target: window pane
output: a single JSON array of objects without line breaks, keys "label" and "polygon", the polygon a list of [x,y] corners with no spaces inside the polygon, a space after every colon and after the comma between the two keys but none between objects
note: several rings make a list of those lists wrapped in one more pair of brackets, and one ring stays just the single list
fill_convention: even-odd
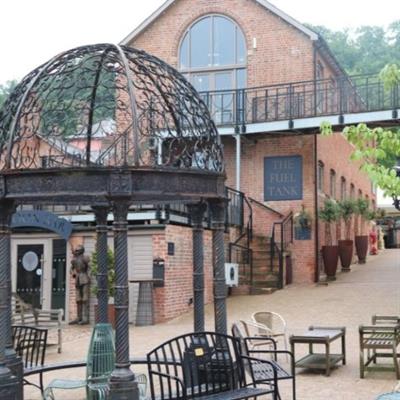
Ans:
[{"label": "window pane", "polygon": [[228,90],[233,88],[233,72],[224,72],[220,73],[215,73],[215,90],[227,90],[229,91],[214,95],[213,104],[214,117],[217,123],[228,123],[232,122],[233,118],[233,100],[234,96],[232,91]]},{"label": "window pane", "polygon": [[236,72],[236,87],[237,89],[241,89],[246,88],[246,69],[238,69]]},{"label": "window pane", "polygon": [[214,17],[213,56],[213,65],[217,66],[224,65],[231,65],[235,63],[235,25],[229,20],[225,18],[221,17]]},{"label": "window pane", "polygon": [[185,36],[184,40],[182,42],[180,50],[180,68],[182,69],[189,68],[189,35],[188,32]]},{"label": "window pane", "polygon": [[209,75],[207,74],[195,74],[197,75],[193,75],[193,85],[197,91],[201,92],[202,91],[207,91],[210,89],[209,82]]},{"label": "window pane", "polygon": [[236,58],[236,63],[240,64],[246,62],[246,46],[244,36],[238,27],[237,29],[236,27],[237,35],[237,50],[236,48],[237,54]]},{"label": "window pane", "polygon": [[194,25],[191,30],[191,67],[203,67],[212,65],[211,64],[210,33],[211,33],[211,19],[212,18],[208,17],[203,19]]}]

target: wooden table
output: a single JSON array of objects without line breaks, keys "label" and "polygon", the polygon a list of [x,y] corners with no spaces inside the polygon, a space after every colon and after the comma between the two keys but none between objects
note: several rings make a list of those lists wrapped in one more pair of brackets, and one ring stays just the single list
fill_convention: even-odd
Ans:
[{"label": "wooden table", "polygon": [[[326,376],[329,376],[332,367],[341,361],[344,366],[346,364],[345,337],[346,327],[315,327],[311,326],[303,335],[291,335],[290,340],[291,350],[295,358],[295,345],[300,343],[309,345],[309,354],[295,362],[295,368],[324,369]],[[332,354],[330,349],[331,343],[341,338],[341,353]],[[325,353],[314,353],[314,345],[318,344],[325,345]]]}]

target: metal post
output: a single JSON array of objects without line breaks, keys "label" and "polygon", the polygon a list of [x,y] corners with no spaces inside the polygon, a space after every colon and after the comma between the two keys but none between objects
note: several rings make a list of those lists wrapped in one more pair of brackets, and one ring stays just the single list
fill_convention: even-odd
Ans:
[{"label": "metal post", "polygon": [[240,191],[241,184],[240,180],[241,176],[241,138],[240,133],[238,133],[234,135],[236,142],[236,191]]},{"label": "metal post", "polygon": [[130,370],[129,351],[129,330],[128,311],[129,303],[128,280],[127,228],[127,215],[129,207],[129,202],[124,198],[120,199],[113,199],[113,210],[114,220],[113,224],[114,242],[115,264],[116,275],[115,294],[116,326],[116,361],[115,368],[110,377],[110,393],[109,398],[112,400],[139,400],[139,395],[134,373]]},{"label": "metal post", "polygon": [[11,327],[11,278],[10,245],[11,228],[10,227],[11,218],[14,211],[14,202],[10,200],[1,200],[0,203],[0,398],[3,400],[18,400],[23,399],[23,368],[21,359],[17,357],[12,348]]},{"label": "metal post", "polygon": [[188,206],[192,221],[193,249],[193,279],[194,301],[194,332],[201,332],[205,330],[204,305],[204,258],[203,225],[203,220],[206,209],[206,203],[201,203]]},{"label": "metal post", "polygon": [[225,281],[225,262],[224,239],[224,221],[226,202],[224,199],[210,201],[211,215],[212,240],[213,252],[214,282],[214,304],[215,326],[215,332],[226,334],[227,332],[227,320],[226,303],[227,289]]},{"label": "metal post", "polygon": [[97,279],[97,299],[98,303],[96,323],[108,323],[108,259],[107,255],[108,251],[107,240],[107,219],[109,208],[108,206],[91,206],[95,214],[97,239],[96,243],[97,261],[98,267],[96,279]]}]

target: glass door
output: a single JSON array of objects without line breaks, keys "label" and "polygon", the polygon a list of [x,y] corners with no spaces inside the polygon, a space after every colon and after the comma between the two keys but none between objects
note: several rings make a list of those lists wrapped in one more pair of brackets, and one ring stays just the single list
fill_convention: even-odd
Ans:
[{"label": "glass door", "polygon": [[54,239],[53,242],[52,265],[52,284],[51,307],[53,309],[64,309],[64,316],[65,314],[65,307],[66,285],[66,241],[63,239]]},{"label": "glass door", "polygon": [[36,308],[41,308],[42,304],[43,263],[44,248],[44,244],[29,244],[23,245],[17,245],[17,279],[16,292],[25,302],[32,305]]}]

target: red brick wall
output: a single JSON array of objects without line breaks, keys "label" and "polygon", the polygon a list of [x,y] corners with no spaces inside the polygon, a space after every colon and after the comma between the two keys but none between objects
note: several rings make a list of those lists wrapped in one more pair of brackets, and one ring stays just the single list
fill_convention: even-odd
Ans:
[{"label": "red brick wall", "polygon": [[[189,303],[193,296],[193,269],[192,232],[191,228],[171,225],[167,225],[164,234],[153,235],[153,253],[154,257],[162,257],[165,261],[165,283],[164,287],[155,289],[155,319],[156,323],[162,322],[178,316],[184,312],[189,310],[193,307]],[[211,252],[212,250],[211,231],[205,229],[204,234],[204,259],[205,281],[205,303],[212,301],[213,295],[213,281]],[[175,255],[167,255],[167,242],[173,242],[175,246]]]},{"label": "red brick wall", "polygon": [[[314,140],[313,135],[301,136],[270,136],[260,137],[252,142],[249,136],[249,142],[242,143],[242,151],[241,166],[242,170],[241,181],[241,191],[252,197],[286,216],[291,210],[295,213],[301,210],[302,204],[313,216],[315,211],[314,202],[314,160],[313,156]],[[289,156],[292,155],[301,155],[303,160],[303,200],[264,202],[264,158],[268,156]],[[292,247],[293,265],[293,277],[296,282],[313,282],[315,264],[314,231],[313,228],[311,240],[295,241]],[[272,230],[272,222],[281,220],[279,216],[253,204],[254,230],[256,235],[271,236]],[[223,137],[227,175],[227,185],[235,188],[235,143],[233,139]],[[296,257],[297,254],[302,256]]]},{"label": "red brick wall", "polygon": [[[313,58],[313,45],[311,40],[304,34],[254,1],[244,0],[179,0],[171,6],[154,22],[128,45],[142,49],[161,58],[173,66],[178,68],[178,59],[179,45],[183,35],[189,26],[201,16],[212,13],[222,14],[234,20],[241,28],[245,37],[248,53],[248,80],[247,87],[293,81],[312,80],[314,75]],[[257,39],[257,48],[253,49],[253,38]]]}]

